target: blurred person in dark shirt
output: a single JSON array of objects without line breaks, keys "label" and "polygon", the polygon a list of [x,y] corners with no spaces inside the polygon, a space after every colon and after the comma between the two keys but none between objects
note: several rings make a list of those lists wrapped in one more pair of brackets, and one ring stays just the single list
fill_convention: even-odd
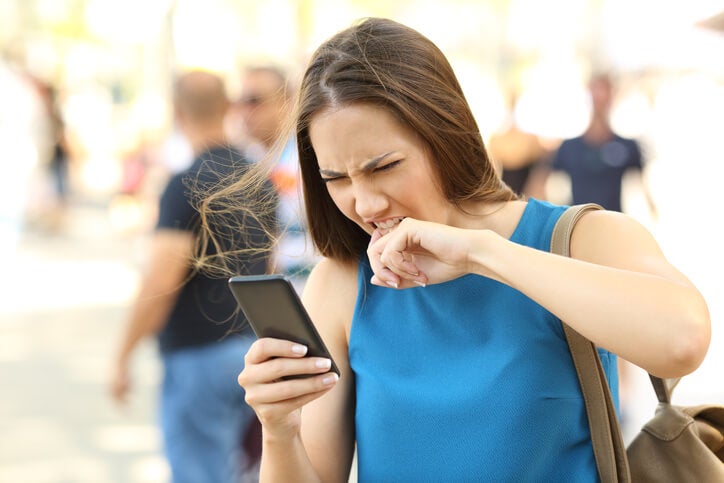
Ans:
[{"label": "blurred person in dark shirt", "polygon": [[[200,222],[198,208],[200,194],[248,164],[243,155],[225,140],[224,121],[229,105],[223,80],[209,72],[193,71],[180,76],[176,83],[174,104],[176,121],[192,147],[195,159],[188,169],[171,177],[160,199],[158,221],[150,245],[146,270],[116,355],[115,370],[110,386],[112,397],[124,403],[132,383],[129,368],[132,355],[139,342],[147,337],[157,336],[164,373],[160,399],[160,423],[164,440],[164,447],[174,482],[230,483],[239,481],[243,472],[252,462],[246,461],[241,445],[242,435],[257,419],[244,400],[245,394],[235,381],[244,364],[244,356],[254,337],[250,330],[233,330],[247,327],[227,286],[228,277],[194,270],[192,263],[196,255]],[[204,255],[213,256],[215,249],[231,250],[266,245],[274,221],[246,219],[242,222],[230,219],[215,228],[222,233],[225,246],[209,248]],[[262,274],[268,270],[267,256],[248,254],[233,271],[240,274]]]},{"label": "blurred person in dark shirt", "polygon": [[[572,197],[571,204],[594,202],[609,210],[622,212],[622,189],[624,175],[631,170],[642,172],[643,168],[642,152],[639,143],[634,139],[625,138],[615,133],[610,124],[610,112],[614,96],[613,79],[607,74],[594,74],[589,81],[588,86],[591,102],[591,117],[587,129],[581,136],[564,140],[554,154],[550,170],[564,172],[570,179]],[[652,215],[656,214],[655,204],[642,177],[640,184]]]}]

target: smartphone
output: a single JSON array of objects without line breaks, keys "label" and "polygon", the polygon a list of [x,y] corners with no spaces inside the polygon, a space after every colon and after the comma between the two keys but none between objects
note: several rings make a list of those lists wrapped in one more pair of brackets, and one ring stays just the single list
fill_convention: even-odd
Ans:
[{"label": "smartphone", "polygon": [[[308,347],[307,356],[327,358],[331,360],[331,370],[339,376],[340,372],[291,283],[284,275],[270,275],[236,276],[229,279],[229,287],[257,337],[261,338],[268,337],[288,340],[302,344]],[[291,377],[309,377],[314,374]]]}]

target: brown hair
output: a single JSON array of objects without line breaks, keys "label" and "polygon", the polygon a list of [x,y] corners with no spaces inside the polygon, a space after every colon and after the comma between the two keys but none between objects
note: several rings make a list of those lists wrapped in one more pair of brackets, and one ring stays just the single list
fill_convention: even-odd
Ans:
[{"label": "brown hair", "polygon": [[[379,18],[368,18],[337,34],[321,45],[314,54],[302,79],[294,120],[308,227],[315,246],[323,256],[340,260],[355,261],[366,251],[370,236],[359,226],[343,214],[333,202],[319,173],[318,161],[310,140],[309,127],[314,115],[328,109],[358,103],[372,104],[388,110],[420,137],[429,153],[442,192],[449,201],[460,208],[468,201],[498,202],[516,199],[517,195],[502,182],[488,157],[479,129],[452,68],[442,52],[428,39],[415,30],[393,21]],[[212,195],[215,202],[237,190],[249,190],[250,178],[238,180],[232,187]],[[236,207],[248,211],[250,207]]]},{"label": "brown hair", "polygon": [[317,49],[303,77],[298,103],[296,133],[309,229],[314,243],[324,256],[348,260],[355,259],[366,250],[370,236],[340,211],[333,202],[320,176],[318,162],[310,140],[309,127],[314,115],[326,109],[357,103],[368,103],[387,109],[401,122],[416,132],[425,143],[444,196],[459,207],[465,202],[473,200],[491,202],[508,201],[517,197],[499,178],[487,155],[479,129],[452,68],[442,52],[428,39],[413,29],[387,19],[369,18],[333,36]]}]

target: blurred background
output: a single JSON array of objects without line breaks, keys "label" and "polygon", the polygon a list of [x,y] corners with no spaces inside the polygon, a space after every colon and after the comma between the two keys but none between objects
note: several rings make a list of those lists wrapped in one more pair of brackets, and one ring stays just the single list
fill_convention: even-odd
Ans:
[{"label": "blurred background", "polygon": [[[720,201],[724,154],[721,144],[724,128],[724,8],[721,1],[660,2],[653,0],[445,0],[265,0],[0,0],[0,247],[6,255],[0,285],[0,482],[164,482],[168,476],[155,423],[155,393],[160,375],[153,342],[145,345],[134,363],[137,387],[130,405],[121,411],[107,397],[110,354],[138,285],[146,240],[155,220],[155,203],[167,177],[190,162],[189,148],[174,129],[170,101],[172,79],[181,69],[202,68],[221,73],[236,96],[243,65],[272,62],[283,66],[298,78],[310,53],[323,40],[364,16],[389,16],[424,33],[446,53],[455,68],[486,140],[502,129],[512,116],[522,130],[536,135],[548,149],[586,129],[590,108],[585,87],[588,75],[602,69],[616,74],[618,88],[611,121],[619,134],[637,139],[644,148],[645,178],[659,211],[651,216],[636,183],[624,183],[624,209],[653,231],[670,260],[697,284],[709,302],[713,324],[712,346],[702,367],[682,381],[675,395],[675,403],[724,402],[720,371],[724,361],[724,304],[719,277],[723,270]],[[626,439],[652,414],[656,401],[643,372],[634,370],[626,391]],[[566,201],[566,186],[553,176],[545,186],[548,198]],[[243,138],[239,125],[230,119],[229,134]]]}]

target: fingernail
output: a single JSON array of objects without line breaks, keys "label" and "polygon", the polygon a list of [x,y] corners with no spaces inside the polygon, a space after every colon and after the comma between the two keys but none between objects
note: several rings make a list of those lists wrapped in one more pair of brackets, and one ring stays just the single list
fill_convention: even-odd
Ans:
[{"label": "fingernail", "polygon": [[307,347],[303,345],[297,344],[296,344],[292,346],[292,352],[296,354],[304,355],[307,351]]},{"label": "fingernail", "polygon": [[426,287],[426,283],[425,283],[418,281],[413,281],[413,282],[421,287]]},{"label": "fingernail", "polygon": [[322,379],[322,383],[325,385],[330,385],[337,381],[338,377],[336,373],[331,373],[331,374],[327,376]]},{"label": "fingernail", "polygon": [[330,368],[331,366],[331,360],[329,359],[320,359],[315,362],[315,366],[318,368]]},{"label": "fingernail", "polygon": [[389,286],[394,288],[398,288],[398,284],[395,282],[389,281],[384,282]]}]

